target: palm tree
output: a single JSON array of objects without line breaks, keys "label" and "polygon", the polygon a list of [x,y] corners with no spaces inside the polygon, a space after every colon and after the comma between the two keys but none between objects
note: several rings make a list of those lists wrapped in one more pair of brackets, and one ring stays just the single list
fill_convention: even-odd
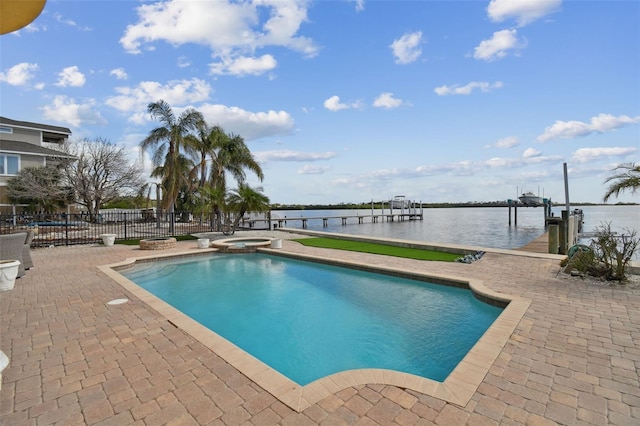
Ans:
[{"label": "palm tree", "polygon": [[173,212],[182,181],[180,153],[185,137],[188,133],[197,129],[204,119],[201,113],[191,108],[186,109],[180,116],[176,117],[169,104],[163,100],[148,104],[147,109],[152,118],[160,121],[162,125],[150,131],[149,135],[140,143],[142,150],[152,150],[152,160],[154,165],[161,174],[161,178],[164,189],[164,195],[161,207]]},{"label": "palm tree", "polygon": [[225,198],[227,194],[220,188],[214,187],[206,183],[205,186],[197,188],[196,192],[199,202],[196,206],[195,212],[200,214],[207,213],[211,215],[210,220],[212,229],[217,230],[222,230],[222,211],[225,207]]},{"label": "palm tree", "polygon": [[[227,174],[231,175],[238,183],[243,183],[246,178],[245,168],[254,172],[262,182],[264,176],[261,168],[246,145],[243,138],[239,136],[226,134],[220,126],[208,127],[203,121],[197,131],[197,135],[188,135],[185,139],[185,148],[195,160],[196,165],[194,169],[200,176],[199,188],[203,189],[208,186],[210,188],[204,193],[214,193],[218,195],[210,199],[206,204],[212,208],[217,219],[216,223],[221,227],[222,223],[222,212],[224,205],[224,199],[218,196],[227,192]],[[207,163],[210,159],[211,164],[209,171],[209,178],[207,184]]]},{"label": "palm tree", "polygon": [[227,205],[229,209],[235,216],[231,227],[229,231],[232,235],[234,233],[240,221],[246,212],[266,212],[270,210],[270,202],[268,197],[262,193],[263,189],[262,187],[254,188],[245,183],[239,183],[237,189],[231,190],[227,198]]},{"label": "palm tree", "polygon": [[[194,170],[194,164],[192,160],[183,154],[179,154],[174,164],[174,172],[176,179],[177,190],[175,196],[173,208],[184,211],[189,209],[188,205],[191,200],[191,193],[197,187],[196,176]],[[160,179],[161,183],[161,187],[165,188],[169,187],[168,175],[163,164],[155,168],[151,174],[152,178]]]},{"label": "palm tree", "polygon": [[613,196],[618,197],[621,192],[628,190],[634,195],[640,187],[640,164],[632,163],[622,163],[612,170],[615,173],[607,178],[604,183],[613,182],[608,188],[602,200],[606,202]]},{"label": "palm tree", "polygon": [[216,149],[215,156],[212,155],[212,163],[210,180],[213,185],[226,189],[226,173],[228,173],[239,183],[245,182],[246,176],[245,169],[252,170],[261,181],[265,178],[261,168],[241,136],[232,134],[225,134],[220,127],[214,127],[211,133],[210,138],[214,139]]},{"label": "palm tree", "polygon": [[195,166],[194,168],[199,174],[199,188],[205,187],[207,180],[207,159],[210,154],[214,158],[216,155],[216,139],[211,137],[214,131],[218,133],[217,127],[211,128],[203,121],[198,127],[196,131],[197,135],[191,134],[187,135],[184,141],[185,149],[194,159]]}]

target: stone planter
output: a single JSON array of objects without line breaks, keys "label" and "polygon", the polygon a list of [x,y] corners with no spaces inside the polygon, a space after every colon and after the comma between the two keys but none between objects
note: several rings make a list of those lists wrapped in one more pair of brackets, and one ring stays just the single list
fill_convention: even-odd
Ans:
[{"label": "stone planter", "polygon": [[199,238],[197,241],[198,248],[201,249],[205,249],[210,247],[210,239],[206,238]]},{"label": "stone planter", "polygon": [[116,234],[100,234],[101,237],[105,246],[113,246],[114,242],[115,242]]},{"label": "stone planter", "polygon": [[13,289],[15,285],[15,281],[17,276],[20,263],[19,260],[0,260],[0,291],[5,291]]}]

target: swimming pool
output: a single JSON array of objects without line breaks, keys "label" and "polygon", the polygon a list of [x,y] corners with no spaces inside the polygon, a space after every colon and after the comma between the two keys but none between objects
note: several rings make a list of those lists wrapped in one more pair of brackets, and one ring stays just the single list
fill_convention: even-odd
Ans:
[{"label": "swimming pool", "polygon": [[273,255],[306,260],[316,263],[329,263],[356,269],[383,273],[469,288],[480,298],[506,305],[502,313],[442,383],[416,375],[381,368],[348,370],[322,378],[304,386],[299,385],[271,367],[123,276],[121,272],[135,265],[180,257],[194,259],[201,256],[206,257],[211,254],[195,253],[191,250],[132,258],[113,264],[97,266],[103,273],[110,277],[126,292],[123,296],[133,297],[130,302],[113,306],[108,309],[138,309],[141,304],[148,306],[171,325],[179,329],[210,350],[212,355],[220,358],[292,409],[300,412],[327,397],[347,388],[376,384],[395,386],[411,390],[461,406],[468,404],[525,314],[531,303],[530,299],[498,293],[486,287],[482,281],[466,276],[469,270],[468,265],[460,266],[463,276],[432,273],[428,275],[419,272],[411,262],[405,267],[379,266],[374,259],[364,255],[359,261],[348,261],[341,258],[340,252],[328,251],[322,256],[298,253],[295,246],[277,250],[265,248],[257,250]]},{"label": "swimming pool", "polygon": [[237,256],[219,254],[197,259],[178,259],[141,264],[121,273],[130,280],[251,354],[297,383],[303,386],[323,377],[343,371],[367,368],[387,369],[412,374],[442,382],[501,313],[503,309],[478,300],[469,289],[441,285],[329,265],[279,257],[260,253]]}]

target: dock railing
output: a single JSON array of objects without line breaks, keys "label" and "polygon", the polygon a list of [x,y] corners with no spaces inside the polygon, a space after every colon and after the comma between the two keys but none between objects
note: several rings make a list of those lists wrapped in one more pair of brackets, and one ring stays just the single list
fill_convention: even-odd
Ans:
[{"label": "dock railing", "polygon": [[318,216],[298,217],[293,216],[287,217],[272,217],[271,219],[274,228],[278,227],[281,228],[286,226],[288,222],[299,222],[302,229],[307,229],[309,221],[322,221],[322,227],[329,227],[329,220],[340,220],[342,225],[347,225],[349,221],[356,221],[359,225],[367,222],[372,223],[377,223],[385,220],[389,222],[409,220],[423,220],[423,213],[415,210],[411,211],[407,210],[395,213],[392,209],[387,212],[383,212],[370,214],[350,214]]}]

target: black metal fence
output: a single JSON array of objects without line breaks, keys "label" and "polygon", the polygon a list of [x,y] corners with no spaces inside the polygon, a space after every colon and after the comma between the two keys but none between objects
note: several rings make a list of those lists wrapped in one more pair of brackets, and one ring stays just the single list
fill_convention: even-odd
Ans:
[{"label": "black metal fence", "polygon": [[[42,247],[102,243],[102,234],[116,234],[116,240],[127,240],[146,239],[158,237],[177,236],[208,232],[222,232],[222,229],[217,229],[216,222],[211,214],[194,215],[188,212],[170,213],[156,215],[156,213],[143,210],[139,211],[127,211],[101,212],[97,217],[91,218],[85,213],[74,214],[48,213],[9,215],[0,215],[0,234],[15,232],[29,229],[34,231],[34,238],[31,247]],[[270,229],[270,224],[268,218],[260,219],[247,219],[241,221],[238,229]]]}]

